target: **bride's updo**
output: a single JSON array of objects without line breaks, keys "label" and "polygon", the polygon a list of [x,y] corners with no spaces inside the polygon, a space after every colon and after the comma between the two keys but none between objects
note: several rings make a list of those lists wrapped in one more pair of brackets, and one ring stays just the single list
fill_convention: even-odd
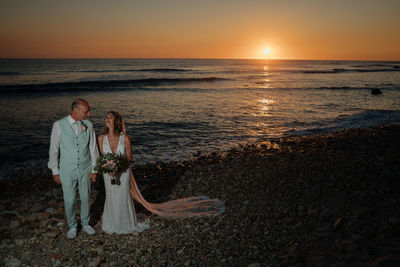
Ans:
[{"label": "bride's updo", "polygon": [[[119,133],[124,132],[123,122],[122,117],[118,112],[114,111],[111,111],[107,112],[107,115],[111,114],[114,118],[114,133]],[[104,126],[102,133],[102,135],[107,135],[109,132],[109,128],[106,126]]]}]

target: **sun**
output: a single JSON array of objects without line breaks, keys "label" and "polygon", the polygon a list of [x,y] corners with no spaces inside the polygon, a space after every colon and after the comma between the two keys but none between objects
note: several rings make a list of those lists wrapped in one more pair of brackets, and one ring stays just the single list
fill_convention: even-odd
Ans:
[{"label": "sun", "polygon": [[265,55],[269,55],[270,54],[270,50],[268,49],[264,49],[264,53]]}]

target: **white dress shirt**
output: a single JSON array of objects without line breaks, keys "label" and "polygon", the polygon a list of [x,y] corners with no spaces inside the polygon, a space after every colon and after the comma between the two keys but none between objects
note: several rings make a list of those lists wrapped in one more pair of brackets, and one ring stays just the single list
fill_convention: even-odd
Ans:
[{"label": "white dress shirt", "polygon": [[[60,128],[57,120],[53,125],[52,129],[50,142],[49,157],[48,168],[52,170],[53,175],[59,175],[59,164],[60,142]],[[96,136],[93,126],[90,121],[90,135],[89,148],[91,156],[92,164],[92,173],[96,173],[94,170],[96,163],[97,158],[99,157],[99,153],[97,149]],[[75,121],[70,114],[67,118],[72,128],[75,133],[75,135],[79,135],[82,129],[81,121]]]}]

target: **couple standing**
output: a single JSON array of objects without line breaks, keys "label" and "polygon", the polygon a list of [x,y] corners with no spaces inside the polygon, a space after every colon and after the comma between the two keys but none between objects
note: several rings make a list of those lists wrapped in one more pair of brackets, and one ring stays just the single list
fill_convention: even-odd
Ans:
[{"label": "couple standing", "polygon": [[[90,235],[95,234],[95,230],[89,225],[90,215],[89,199],[91,183],[96,181],[96,175],[94,168],[99,155],[95,131],[91,122],[87,119],[90,114],[90,106],[88,102],[82,99],[78,99],[72,102],[70,115],[57,121],[53,125],[51,136],[48,167],[52,170],[54,181],[58,184],[62,184],[65,211],[69,229],[67,237],[71,239],[75,238],[77,234],[77,222],[75,218],[75,208],[76,188],[78,188],[80,199],[80,216],[83,231]],[[108,233],[129,233],[135,231],[144,231],[149,225],[138,224],[136,218],[132,199],[129,190],[129,169],[120,176],[121,186],[111,185],[111,181],[106,173],[104,179],[106,191],[106,200],[103,215],[102,230]],[[108,112],[103,133],[99,137],[100,153],[119,153],[127,157],[127,161],[131,161],[131,144],[129,138],[123,133],[121,116],[115,112]]]},{"label": "couple standing", "polygon": [[[51,135],[48,166],[52,171],[54,181],[62,186],[65,211],[69,229],[67,237],[71,239],[75,238],[77,234],[77,222],[75,216],[75,210],[76,188],[78,188],[80,199],[80,216],[83,231],[90,235],[95,234],[95,230],[89,225],[90,215],[89,199],[91,183],[96,181],[97,174],[94,169],[99,153],[97,145],[95,131],[91,122],[87,119],[90,114],[90,104],[83,99],[77,99],[72,103],[70,115],[54,122]],[[224,212],[224,206],[222,202],[216,199],[210,199],[204,196],[184,198],[157,204],[147,202],[140,193],[130,167],[124,172],[120,174],[120,185],[112,185],[110,176],[104,173],[104,180],[106,192],[106,196],[102,219],[102,230],[108,233],[124,234],[143,231],[149,227],[148,221],[144,223],[138,223],[134,209],[133,198],[148,210],[153,213],[166,218],[177,218],[216,215]],[[120,115],[116,112],[107,112],[104,129],[98,140],[100,153],[115,153],[122,154],[130,163],[132,150],[130,139],[125,133],[124,124]]]}]

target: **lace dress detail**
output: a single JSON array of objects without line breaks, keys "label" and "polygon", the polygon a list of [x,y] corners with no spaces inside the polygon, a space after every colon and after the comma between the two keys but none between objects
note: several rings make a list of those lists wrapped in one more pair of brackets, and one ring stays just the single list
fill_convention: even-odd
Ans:
[{"label": "lace dress detail", "polygon": [[[126,234],[134,232],[141,232],[149,228],[149,220],[141,223],[138,222],[136,216],[133,200],[130,194],[130,169],[127,169],[126,171],[120,174],[120,185],[111,185],[111,175],[103,174],[105,187],[106,196],[102,220],[102,230],[109,234]],[[115,153],[124,155],[125,157],[126,153],[124,139],[124,134],[121,133]],[[105,135],[103,139],[103,153],[113,153],[110,146],[107,136]]]}]

